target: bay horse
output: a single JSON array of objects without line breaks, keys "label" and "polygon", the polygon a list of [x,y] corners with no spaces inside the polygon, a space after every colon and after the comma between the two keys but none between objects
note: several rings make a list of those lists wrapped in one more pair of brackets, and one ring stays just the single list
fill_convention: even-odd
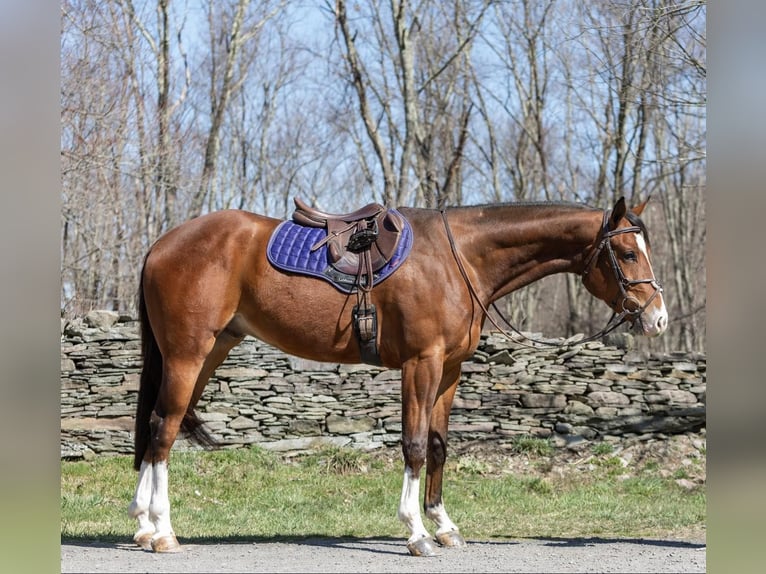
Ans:
[{"label": "bay horse", "polygon": [[[466,544],[456,524],[449,518],[442,499],[443,473],[446,457],[448,421],[463,362],[472,355],[478,346],[488,304],[551,273],[579,273],[587,290],[644,335],[655,336],[667,330],[668,316],[660,287],[650,264],[650,241],[640,216],[647,201],[629,210],[623,197],[607,210],[560,202],[516,203],[434,209],[402,208],[398,211],[412,225],[412,251],[398,270],[368,292],[379,313],[376,338],[381,365],[401,370],[402,445],[404,472],[398,516],[409,532],[407,547],[411,555],[435,555],[439,545],[453,547]],[[170,230],[153,244],[144,260],[139,295],[143,363],[136,416],[134,468],[140,473],[128,514],[139,522],[134,542],[159,553],[180,550],[171,522],[168,489],[168,456],[180,429],[204,440],[206,432],[193,411],[212,373],[248,334],[295,356],[317,361],[341,363],[361,363],[360,344],[353,333],[352,308],[355,298],[319,278],[279,270],[267,260],[267,244],[281,220],[239,210],[224,210],[201,216]],[[435,525],[435,541],[423,523],[419,506],[420,475],[426,465],[423,512]]]}]

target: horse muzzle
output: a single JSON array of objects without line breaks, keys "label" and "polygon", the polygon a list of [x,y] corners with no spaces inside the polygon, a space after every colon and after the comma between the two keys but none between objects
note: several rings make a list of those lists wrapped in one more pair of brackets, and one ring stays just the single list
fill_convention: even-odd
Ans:
[{"label": "horse muzzle", "polygon": [[661,298],[659,303],[643,310],[638,316],[634,324],[634,328],[639,331],[639,334],[650,337],[655,337],[660,335],[666,331],[668,326],[668,314],[664,302]]}]

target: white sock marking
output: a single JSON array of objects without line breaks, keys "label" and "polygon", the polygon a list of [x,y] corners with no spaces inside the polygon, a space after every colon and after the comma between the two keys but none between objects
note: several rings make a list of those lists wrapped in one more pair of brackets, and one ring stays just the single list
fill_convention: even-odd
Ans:
[{"label": "white sock marking", "polygon": [[405,525],[409,530],[411,534],[408,543],[424,537],[430,537],[422,521],[419,504],[419,476],[413,476],[410,468],[406,467],[404,473],[402,492],[398,512],[398,517]]},{"label": "white sock marking", "polygon": [[440,504],[428,510],[427,513],[428,518],[432,520],[437,526],[436,536],[452,531],[458,531],[458,528],[450,519],[444,507],[443,503]]},{"label": "white sock marking", "polygon": [[145,461],[141,463],[138,480],[134,497],[128,509],[128,514],[133,518],[137,519],[139,527],[136,537],[145,533],[155,533],[155,528],[149,517],[149,508],[151,499],[153,482],[153,466]]},{"label": "white sock marking", "polygon": [[156,528],[155,539],[173,534],[170,518],[170,506],[168,492],[168,472],[167,461],[162,461],[154,464],[153,481],[153,490],[149,510],[151,518]]}]

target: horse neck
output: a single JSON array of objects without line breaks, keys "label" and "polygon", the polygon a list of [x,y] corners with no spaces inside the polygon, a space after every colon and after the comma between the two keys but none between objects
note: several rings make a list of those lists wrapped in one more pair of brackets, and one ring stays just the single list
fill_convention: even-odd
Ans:
[{"label": "horse neck", "polygon": [[602,212],[570,205],[555,204],[514,204],[495,206],[462,208],[457,218],[450,214],[450,225],[455,218],[457,231],[455,235],[462,260],[471,268],[478,284],[474,286],[485,300],[490,302],[549,275],[565,272],[581,273],[585,256],[594,242],[602,222]]}]

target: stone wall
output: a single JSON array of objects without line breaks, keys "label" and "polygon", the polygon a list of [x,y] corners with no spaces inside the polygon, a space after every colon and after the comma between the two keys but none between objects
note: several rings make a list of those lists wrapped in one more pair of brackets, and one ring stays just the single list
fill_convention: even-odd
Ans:
[{"label": "stone wall", "polygon": [[[450,442],[481,440],[507,442],[520,435],[550,438],[559,446],[571,446],[589,440],[618,440],[625,436],[645,438],[665,434],[699,430],[705,426],[706,400],[706,356],[698,354],[641,355],[631,351],[631,335],[620,334],[601,342],[578,343],[582,336],[570,338],[565,346],[532,348],[496,335],[485,336],[473,358],[464,363],[450,421]],[[197,410],[209,429],[227,449],[252,444],[279,451],[300,451],[323,445],[348,445],[366,450],[399,443],[401,430],[400,371],[369,366],[320,363],[295,358],[250,337],[234,349],[207,386]],[[61,458],[88,457],[103,453],[132,453],[133,422],[141,362],[138,322],[111,312],[95,311],[80,319],[62,322],[61,357]],[[179,439],[176,448],[195,448],[184,439]]]}]

